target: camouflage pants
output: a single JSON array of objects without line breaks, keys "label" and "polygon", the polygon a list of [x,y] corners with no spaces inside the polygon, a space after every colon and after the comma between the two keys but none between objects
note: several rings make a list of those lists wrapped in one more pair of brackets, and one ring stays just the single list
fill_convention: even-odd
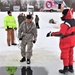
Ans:
[{"label": "camouflage pants", "polygon": [[25,42],[25,41],[26,40],[22,41],[21,46],[21,53],[22,57],[26,57],[26,58],[30,59],[32,55],[32,51],[33,43],[34,42],[30,41]]}]

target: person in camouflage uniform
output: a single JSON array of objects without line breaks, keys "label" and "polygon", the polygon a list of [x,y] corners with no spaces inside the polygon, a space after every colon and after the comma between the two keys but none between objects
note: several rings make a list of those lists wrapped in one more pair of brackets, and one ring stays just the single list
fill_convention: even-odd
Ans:
[{"label": "person in camouflage uniform", "polygon": [[[30,64],[30,59],[32,55],[32,51],[33,43],[35,43],[37,38],[37,32],[36,25],[32,22],[32,18],[31,15],[27,15],[26,20],[22,22],[19,28],[18,32],[18,36],[19,40],[22,40],[21,45],[21,54],[23,58],[19,61],[22,62],[26,61],[26,57],[27,59],[27,64]],[[27,47],[27,54],[26,51],[26,45]]]},{"label": "person in camouflage uniform", "polygon": [[25,19],[25,14],[22,13],[18,15],[18,19],[19,27],[20,25]]}]

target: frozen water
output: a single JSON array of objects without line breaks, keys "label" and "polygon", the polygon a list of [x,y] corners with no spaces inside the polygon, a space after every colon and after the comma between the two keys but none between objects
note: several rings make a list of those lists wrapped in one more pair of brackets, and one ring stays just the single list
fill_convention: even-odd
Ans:
[{"label": "frozen water", "polygon": [[[59,30],[60,28],[60,23],[62,22],[60,18],[62,16],[61,13],[57,12],[59,13],[52,13],[46,12],[48,13],[42,12],[35,12],[34,15],[34,19],[36,14],[38,15],[40,19],[39,23],[40,27],[40,29],[38,29],[38,36],[36,44],[34,44],[33,51],[33,55],[31,61],[32,61],[30,65],[32,67],[30,68],[35,68],[35,66],[37,70],[39,66],[39,70],[40,69],[41,69],[40,67],[42,67],[46,69],[48,73],[49,74],[44,74],[47,75],[62,75],[60,74],[59,74],[58,70],[61,68],[63,68],[62,61],[60,59],[60,55],[59,42],[59,38],[57,37],[51,37],[47,38],[46,35],[49,31],[54,31],[54,32]],[[21,58],[20,50],[18,46],[12,46],[8,47],[6,41],[6,31],[5,31],[3,26],[4,16],[8,15],[7,14],[6,12],[0,12],[0,66],[2,66],[0,69],[0,71],[1,75],[5,75],[3,74],[2,74],[1,68],[4,68],[7,66],[18,66],[16,67],[20,68],[20,66],[29,66],[24,62],[25,63],[20,63],[19,61]],[[17,18],[18,14],[22,12],[20,12],[12,12],[12,13],[16,20],[18,26]],[[49,23],[49,19],[54,19],[56,23],[57,24],[51,24]],[[15,34],[15,36],[16,40],[15,38],[16,43],[19,43],[17,36],[17,34]],[[70,73],[69,73],[66,75],[75,75]],[[23,12],[24,13],[27,15],[27,12]],[[75,53],[74,55],[74,61],[75,59]],[[74,70],[75,68],[75,62],[74,64]],[[34,73],[35,71],[34,70],[36,69],[33,69]],[[15,75],[17,75],[16,73]],[[19,73],[18,75],[20,75]],[[34,75],[36,74],[32,74]]]}]

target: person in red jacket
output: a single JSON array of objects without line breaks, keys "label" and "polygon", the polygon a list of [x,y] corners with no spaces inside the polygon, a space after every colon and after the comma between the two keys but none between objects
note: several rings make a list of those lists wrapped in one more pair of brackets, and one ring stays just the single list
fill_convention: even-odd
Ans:
[{"label": "person in red jacket", "polygon": [[73,73],[74,72],[73,67],[73,52],[74,54],[73,49],[75,45],[75,19],[73,17],[73,12],[74,12],[72,8],[70,9],[65,9],[62,11],[62,15],[64,15],[60,18],[65,22],[61,24],[60,25],[60,30],[57,32],[51,32],[47,33],[46,37],[47,35],[47,37],[52,36],[59,36],[60,37],[60,41],[59,45],[61,52],[61,58],[63,61],[64,68],[59,70],[59,72],[64,74],[69,71],[69,72]]}]

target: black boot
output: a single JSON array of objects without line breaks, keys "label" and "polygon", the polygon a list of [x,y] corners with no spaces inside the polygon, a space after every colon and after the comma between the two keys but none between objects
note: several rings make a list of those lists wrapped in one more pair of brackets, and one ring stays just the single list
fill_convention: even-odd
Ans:
[{"label": "black boot", "polygon": [[19,61],[22,62],[26,61],[26,58],[24,57]]},{"label": "black boot", "polygon": [[10,46],[9,44],[8,46]]},{"label": "black boot", "polygon": [[73,73],[74,72],[73,67],[74,66],[69,66],[69,72]]},{"label": "black boot", "polygon": [[27,64],[30,64],[31,63],[30,59],[27,59]]},{"label": "black boot", "polygon": [[12,43],[12,45],[18,45],[16,43]]},{"label": "black boot", "polygon": [[60,73],[64,74],[68,72],[68,66],[64,66],[64,69],[63,70],[59,70]]}]

